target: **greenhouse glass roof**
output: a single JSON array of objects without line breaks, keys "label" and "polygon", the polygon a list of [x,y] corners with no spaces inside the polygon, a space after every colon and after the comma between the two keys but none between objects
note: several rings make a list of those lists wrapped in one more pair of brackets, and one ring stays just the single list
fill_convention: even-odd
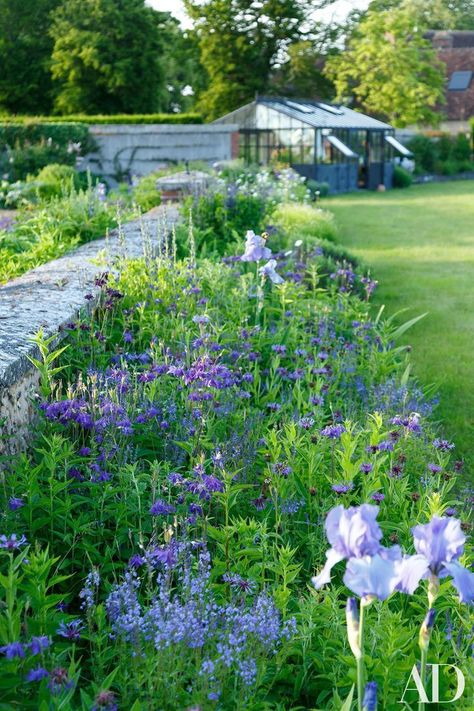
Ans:
[{"label": "greenhouse glass roof", "polygon": [[216,120],[215,123],[226,122],[238,123],[241,128],[250,128],[263,129],[267,128],[257,112],[257,106],[264,106],[288,117],[294,119],[314,128],[326,128],[335,129],[339,128],[361,130],[388,130],[393,129],[390,125],[364,114],[341,105],[332,105],[322,102],[310,100],[300,100],[281,97],[258,97],[256,100]]}]

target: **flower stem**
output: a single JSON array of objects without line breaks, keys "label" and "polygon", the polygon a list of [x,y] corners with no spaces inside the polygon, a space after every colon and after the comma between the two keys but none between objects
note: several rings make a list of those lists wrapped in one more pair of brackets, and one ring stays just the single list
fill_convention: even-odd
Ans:
[{"label": "flower stem", "polygon": [[358,704],[358,711],[363,711],[364,679],[364,648],[363,644],[364,642],[363,636],[364,628],[364,616],[365,606],[362,600],[360,606],[359,629],[359,647],[361,651],[360,656],[358,656],[356,660],[357,664],[357,682]]},{"label": "flower stem", "polygon": [[[428,648],[424,649],[421,649],[420,677],[422,688],[425,689],[426,674],[427,658]],[[420,696],[418,707],[418,711],[424,711],[425,707],[425,703]]]}]

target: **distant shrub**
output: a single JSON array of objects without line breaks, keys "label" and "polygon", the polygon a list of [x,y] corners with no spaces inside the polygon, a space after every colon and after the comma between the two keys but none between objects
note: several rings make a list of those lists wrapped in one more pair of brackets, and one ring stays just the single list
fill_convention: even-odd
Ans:
[{"label": "distant shrub", "polygon": [[291,246],[295,240],[302,239],[306,241],[310,244],[322,240],[333,242],[337,239],[338,232],[334,217],[332,213],[304,204],[281,204],[274,211],[271,218],[275,225],[281,229],[287,236],[287,243],[285,246]]},{"label": "distant shrub", "polygon": [[416,166],[415,173],[437,173],[443,175],[451,175],[468,170],[473,170],[474,166],[472,159],[472,149],[470,140],[463,132],[454,137],[448,134],[443,134],[438,137],[431,138],[427,136],[419,135],[414,137],[408,142],[408,146],[414,155]]},{"label": "distant shrub", "polygon": [[78,158],[95,149],[95,143],[89,132],[87,126],[75,123],[46,123],[30,121],[16,124],[14,121],[0,122],[0,174],[10,182],[26,179],[28,175],[35,175],[43,168],[52,163],[75,166]]},{"label": "distant shrub", "polygon": [[436,144],[433,140],[420,134],[415,136],[408,141],[407,146],[409,150],[413,153],[416,167],[416,172],[426,172],[430,173],[434,172],[437,158]]},{"label": "distant shrub", "polygon": [[400,166],[394,166],[393,181],[393,187],[398,188],[406,188],[411,186],[412,182],[412,175],[406,170]]},{"label": "distant shrub", "polygon": [[317,196],[318,191],[320,197],[325,197],[329,194],[330,188],[329,183],[317,181],[309,178],[306,182],[306,186],[309,190],[311,194],[313,201]]},{"label": "distant shrub", "polygon": [[161,195],[156,186],[156,181],[160,174],[155,172],[154,172],[139,179],[132,191],[133,199],[134,203],[139,206],[142,211],[146,212],[156,206],[160,205],[161,201]]}]

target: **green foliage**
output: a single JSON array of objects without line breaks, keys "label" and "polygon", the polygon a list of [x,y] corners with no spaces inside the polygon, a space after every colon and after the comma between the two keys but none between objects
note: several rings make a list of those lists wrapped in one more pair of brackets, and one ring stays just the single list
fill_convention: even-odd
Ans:
[{"label": "green foliage", "polygon": [[137,184],[133,187],[132,196],[133,202],[144,212],[161,204],[161,195],[156,186],[157,177],[161,174],[155,172],[143,177],[138,180]]},{"label": "green foliage", "polygon": [[22,113],[47,112],[51,110],[53,89],[49,67],[49,63],[53,44],[49,32],[51,15],[56,9],[61,0],[0,0],[0,112]]},{"label": "green foliage", "polygon": [[369,10],[352,34],[344,51],[328,60],[327,76],[334,81],[338,98],[342,101],[351,95],[355,97],[356,104],[368,112],[386,118],[395,126],[403,127],[409,124],[420,123],[436,124],[441,116],[435,107],[444,100],[444,65],[436,58],[436,54],[429,40],[424,37],[425,26],[417,21],[410,7],[404,5],[399,8],[381,11]]},{"label": "green foliage", "polygon": [[414,155],[415,163],[415,169],[417,173],[437,173],[443,175],[453,175],[460,172],[474,170],[474,164],[472,160],[472,148],[469,140],[462,132],[456,136],[445,134],[433,138],[419,134],[410,139],[407,145]]},{"label": "green foliage", "polygon": [[200,47],[202,65],[208,76],[208,87],[198,95],[198,107],[208,119],[214,119],[252,100],[257,92],[265,92],[269,87],[273,68],[279,60],[282,50],[302,38],[306,21],[316,4],[307,0],[265,0],[261,2],[242,0],[212,0],[204,4],[195,0],[185,0],[186,9],[193,20]]},{"label": "green foliage", "polygon": [[330,185],[326,182],[322,182],[311,179],[306,180],[306,185],[311,194],[312,198],[315,199],[324,197],[328,196],[330,189]]},{"label": "green foliage", "polygon": [[89,133],[87,126],[76,123],[45,123],[30,119],[20,122],[6,121],[0,121],[0,173],[10,181],[24,180],[28,175],[35,175],[43,168],[52,163],[59,163],[74,166],[79,155],[84,155],[94,149],[95,143]]},{"label": "green foliage", "polygon": [[[276,209],[272,215],[272,222],[286,232],[291,233],[292,238],[305,240],[311,245],[316,244],[319,240],[323,240],[331,242],[337,239],[338,232],[334,217],[331,212],[313,207],[309,205],[287,204],[281,204]],[[292,243],[283,246],[290,248]]]},{"label": "green foliage", "polygon": [[60,113],[143,113],[157,110],[159,92],[164,83],[160,59],[163,50],[160,34],[160,24],[169,15],[160,13],[145,5],[144,0],[64,0],[54,15],[51,32],[54,43],[51,59],[51,74],[58,87],[55,97],[55,109]]},{"label": "green foliage", "polygon": [[411,173],[400,166],[395,164],[393,175],[393,187],[398,188],[406,188],[411,186],[413,180]]},{"label": "green foliage", "polygon": [[56,198],[36,209],[33,213],[26,211],[17,219],[9,232],[0,232],[0,283],[5,282],[39,265],[63,255],[79,244],[90,241],[105,234],[106,230],[117,225],[117,209],[100,200],[98,195],[92,187],[77,191],[72,187],[69,193]]},{"label": "green foliage", "polygon": [[259,232],[263,229],[267,206],[263,197],[239,193],[229,200],[224,193],[216,191],[207,193],[195,199],[191,197],[186,200],[183,206],[183,213],[187,218],[191,217],[195,229],[199,251],[207,255],[211,253],[226,254],[233,251],[236,242],[249,230]]}]

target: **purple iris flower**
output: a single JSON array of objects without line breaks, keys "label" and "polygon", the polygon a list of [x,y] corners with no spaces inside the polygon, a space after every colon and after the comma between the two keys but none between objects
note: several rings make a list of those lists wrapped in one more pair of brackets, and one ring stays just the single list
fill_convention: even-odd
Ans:
[{"label": "purple iris flower", "polygon": [[460,601],[468,603],[474,602],[474,574],[462,566],[458,561],[464,550],[464,545],[466,538],[461,528],[461,522],[456,518],[434,516],[429,523],[415,526],[412,530],[415,549],[424,562],[424,569],[421,573],[419,579],[425,577],[443,578],[450,575],[454,586],[459,594]]},{"label": "purple iris flower", "polygon": [[326,555],[326,563],[320,574],[311,579],[317,589],[330,582],[332,567],[344,559],[357,558],[374,555],[379,552],[381,545],[382,532],[376,521],[379,509],[376,505],[363,504],[359,507],[351,507],[347,509],[340,505],[332,509],[328,514],[325,524],[326,535],[331,546]]},{"label": "purple iris flower", "polygon": [[271,250],[265,246],[265,238],[257,235],[250,229],[246,234],[245,253],[240,257],[241,261],[248,262],[254,261],[258,262],[265,259],[270,259],[271,255]]}]

